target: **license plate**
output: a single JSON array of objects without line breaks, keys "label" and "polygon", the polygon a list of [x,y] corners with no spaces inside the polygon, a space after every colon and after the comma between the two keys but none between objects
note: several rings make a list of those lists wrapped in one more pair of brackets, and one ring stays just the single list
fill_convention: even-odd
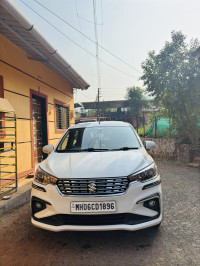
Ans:
[{"label": "license plate", "polygon": [[116,202],[114,201],[100,201],[98,202],[71,202],[71,212],[74,213],[91,213],[108,212],[116,212]]}]

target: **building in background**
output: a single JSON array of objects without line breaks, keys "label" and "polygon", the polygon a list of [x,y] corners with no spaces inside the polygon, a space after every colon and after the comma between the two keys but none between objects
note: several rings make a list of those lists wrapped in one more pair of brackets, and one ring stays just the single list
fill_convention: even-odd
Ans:
[{"label": "building in background", "polygon": [[[17,118],[17,160],[18,178],[34,172],[36,166],[43,158],[42,147],[50,143],[55,145],[65,130],[71,125],[75,124],[74,115],[74,109],[73,88],[86,90],[89,86],[80,76],[58,53],[44,38],[30,22],[21,13],[11,1],[7,0],[1,0],[0,5],[0,97],[7,99],[15,111]],[[2,138],[8,139],[5,133]],[[1,143],[3,151],[4,143]]]},{"label": "building in background", "polygon": [[[137,127],[137,122],[136,117],[134,117],[130,114],[129,110],[128,101],[126,100],[116,100],[112,101],[100,101],[99,103],[95,102],[89,102],[75,103],[76,117],[76,124],[85,120],[86,121],[97,119],[97,111],[98,107],[99,109],[100,120],[105,121],[110,121],[108,120],[117,121],[122,121],[131,123],[136,129]],[[151,107],[141,109],[138,121],[138,126],[140,127],[149,123],[149,114],[154,113],[157,109],[157,107],[155,107],[151,106]]]}]

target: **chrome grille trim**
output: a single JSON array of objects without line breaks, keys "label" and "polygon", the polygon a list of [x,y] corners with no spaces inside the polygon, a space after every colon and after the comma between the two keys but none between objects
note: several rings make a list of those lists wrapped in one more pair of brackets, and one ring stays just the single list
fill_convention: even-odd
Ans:
[{"label": "chrome grille trim", "polygon": [[[89,195],[93,196],[98,195],[119,194],[123,193],[127,190],[129,183],[127,177],[119,177],[115,178],[104,178],[82,179],[60,179],[57,181],[57,185],[59,192],[63,195]],[[91,190],[90,185],[92,185],[92,189]]]}]

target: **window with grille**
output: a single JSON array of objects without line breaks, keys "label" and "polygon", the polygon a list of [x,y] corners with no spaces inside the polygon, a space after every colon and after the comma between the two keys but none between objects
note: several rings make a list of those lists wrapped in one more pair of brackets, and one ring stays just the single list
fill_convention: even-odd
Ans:
[{"label": "window with grille", "polygon": [[56,129],[64,130],[68,128],[69,126],[69,108],[65,106],[57,104],[56,105]]},{"label": "window with grille", "polygon": [[[5,114],[4,112],[0,112],[0,135],[1,137],[5,137]],[[0,98],[4,98],[4,89],[3,80],[3,76],[0,75]],[[0,146],[4,145],[2,144],[4,143],[0,143]],[[2,148],[1,146],[0,148]]]},{"label": "window with grille", "polygon": [[5,118],[5,113],[0,112],[0,136],[3,136],[5,133],[5,120],[4,122]]},{"label": "window with grille", "polygon": [[2,124],[3,116],[1,112],[0,113],[0,133],[2,132],[3,122]]},{"label": "window with grille", "polygon": [[[4,114],[0,112],[0,137],[4,137],[4,134],[5,132],[3,118],[4,120]],[[4,148],[4,143],[2,142],[0,142],[0,154],[2,150],[3,152]]]}]

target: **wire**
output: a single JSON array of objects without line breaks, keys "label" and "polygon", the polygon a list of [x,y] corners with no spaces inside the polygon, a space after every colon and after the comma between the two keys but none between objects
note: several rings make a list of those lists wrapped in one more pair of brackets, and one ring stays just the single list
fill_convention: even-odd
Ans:
[{"label": "wire", "polygon": [[119,92],[127,91],[127,88],[102,88],[102,91],[108,91],[112,92],[109,90],[115,90]]},{"label": "wire", "polygon": [[[92,42],[96,44],[97,43],[86,35],[84,34],[68,22],[58,15],[46,7],[36,0],[31,0],[33,1],[37,3],[37,4],[41,6],[49,12],[61,20],[66,24],[72,28],[76,31],[78,32],[86,38]],[[137,69],[126,62],[118,56],[115,54],[111,52],[102,46],[100,45],[98,45],[99,47],[114,57],[128,66],[138,72],[141,73],[141,71],[137,70]],[[22,0],[19,1],[23,2],[25,4]],[[95,23],[96,25],[96,22]]]},{"label": "wire", "polygon": [[[79,18],[89,23],[94,24],[94,22],[88,20],[79,15]],[[98,23],[95,25],[100,25],[101,27],[102,23]]]},{"label": "wire", "polygon": [[[93,80],[93,73],[91,64],[88,51],[85,40],[83,34],[82,36],[83,42],[86,52],[88,60],[91,73],[91,77]],[[75,2],[75,5],[77,18],[80,30],[82,33],[82,29],[81,24],[79,18],[78,9],[76,0],[75,0],[74,4]]]},{"label": "wire", "polygon": [[[64,33],[56,27],[49,21],[45,18],[32,8],[26,3],[22,0],[18,0],[21,2],[25,5],[35,13],[41,18],[54,28],[56,30],[59,32],[66,38],[76,45],[81,49],[87,52],[92,56],[96,58],[97,57],[93,54],[91,52],[87,51],[77,43],[74,41]],[[123,73],[123,74],[133,78],[140,78],[137,76],[138,77],[134,76],[133,76],[124,72],[117,68],[104,61],[100,59],[99,59],[101,62],[110,67],[118,71],[119,72]],[[34,1],[36,0],[32,0]]]},{"label": "wire", "polygon": [[[103,43],[103,7],[102,0],[101,1],[101,19],[102,23],[101,28],[101,46],[104,46],[102,45]],[[102,49],[101,50],[102,52]]]},{"label": "wire", "polygon": [[101,87],[100,72],[99,59],[98,42],[98,38],[97,27],[96,23],[97,19],[96,14],[96,2],[97,1],[93,0],[93,7],[94,23],[95,38],[96,42],[96,63],[97,67],[98,83],[98,88],[102,88]]},{"label": "wire", "polygon": [[[112,94],[114,93],[111,91],[103,90],[102,93],[107,94],[105,93],[109,94]],[[126,91],[116,91],[114,94],[121,94],[126,93]]]},{"label": "wire", "polygon": [[94,101],[94,98],[89,97],[85,95],[79,90],[77,93],[79,93],[86,98],[91,99]]}]

